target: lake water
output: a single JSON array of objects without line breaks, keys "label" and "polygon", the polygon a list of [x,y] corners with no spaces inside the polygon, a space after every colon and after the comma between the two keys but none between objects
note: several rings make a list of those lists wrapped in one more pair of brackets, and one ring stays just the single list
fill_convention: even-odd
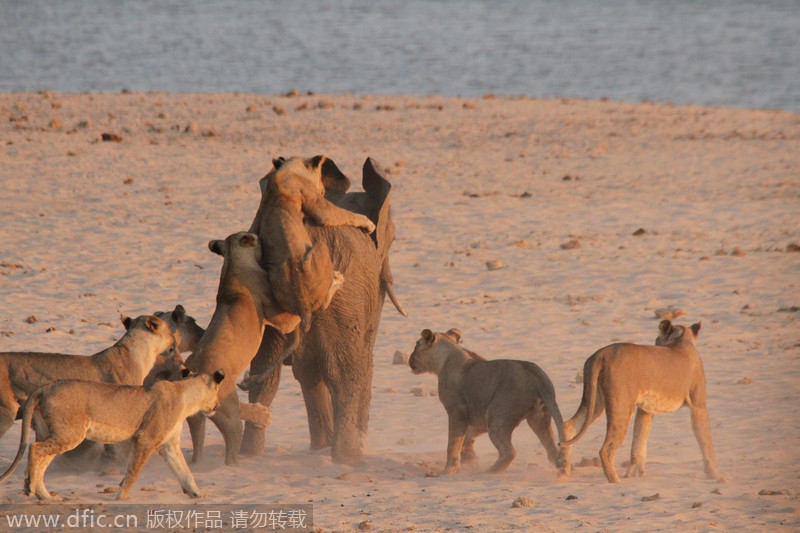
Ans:
[{"label": "lake water", "polygon": [[339,2],[218,0],[126,0],[104,1],[68,0],[0,0],[0,92],[47,89],[68,92],[133,90],[137,91],[278,93],[293,89],[323,93],[436,94],[457,96],[508,95],[586,97],[630,101],[651,101],[800,111],[800,4],[797,0],[729,1],[666,0],[537,0],[457,1],[343,0]]}]

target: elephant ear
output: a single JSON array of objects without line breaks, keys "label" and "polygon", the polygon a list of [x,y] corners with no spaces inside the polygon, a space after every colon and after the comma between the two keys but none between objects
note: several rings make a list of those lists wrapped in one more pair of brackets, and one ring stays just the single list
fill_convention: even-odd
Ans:
[{"label": "elephant ear", "polygon": [[350,179],[338,168],[334,161],[323,156],[318,156],[311,160],[316,162],[317,164],[321,163],[320,173],[323,185],[326,191],[336,191],[346,193],[350,187],[351,183]]},{"label": "elephant ear", "polygon": [[379,164],[371,158],[367,158],[363,166],[362,175],[362,185],[369,199],[366,215],[376,226],[376,231],[372,233],[372,237],[377,247],[381,257],[386,257],[390,246],[394,238],[395,229],[391,219],[389,198],[391,189],[391,185],[384,175],[383,171]]}]

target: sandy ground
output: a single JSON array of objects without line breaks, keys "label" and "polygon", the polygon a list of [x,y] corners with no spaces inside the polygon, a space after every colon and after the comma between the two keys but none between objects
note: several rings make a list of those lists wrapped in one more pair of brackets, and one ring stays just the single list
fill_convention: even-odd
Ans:
[{"label": "sandy ground", "polygon": [[[222,439],[210,423],[207,438],[211,452],[193,471],[208,496],[201,503],[274,502],[313,503],[315,526],[324,531],[570,530],[795,531],[800,527],[800,420],[796,414],[800,393],[800,115],[794,113],[575,100],[301,95],[220,95],[0,93],[0,350],[33,350],[91,354],[113,343],[124,332],[117,317],[171,309],[179,302],[204,325],[212,315],[221,259],[207,251],[206,242],[248,227],[260,200],[257,182],[277,155],[329,155],[359,186],[361,165],[368,155],[383,164],[394,186],[391,201],[398,234],[391,255],[397,293],[411,316],[402,318],[387,300],[376,344],[368,455],[364,465],[333,465],[327,451],[310,454],[304,408],[297,383],[287,373],[274,404],[266,457],[245,457],[237,467],[222,466]],[[445,464],[446,422],[433,375],[414,376],[406,365],[392,365],[395,351],[410,353],[421,329],[461,329],[463,345],[487,357],[534,360],[551,376],[565,419],[577,408],[582,393],[574,378],[588,355],[615,340],[652,344],[657,332],[656,310],[672,306],[683,313],[677,323],[703,322],[698,343],[706,370],[713,435],[719,467],[730,476],[726,484],[705,480],[687,409],[654,418],[646,477],[608,484],[598,466],[576,467],[570,481],[559,482],[538,441],[524,423],[514,434],[518,456],[505,473],[490,476],[471,469],[449,477],[429,477]],[[47,473],[48,487],[72,503],[110,502],[120,477],[57,461]],[[132,492],[133,503],[189,503],[159,457],[152,458]],[[602,418],[572,450],[575,462],[596,457],[604,435]],[[0,502],[23,503],[21,469],[0,486]],[[8,464],[18,449],[18,423],[0,441],[0,464]],[[487,437],[476,445],[481,469],[497,457]],[[617,456],[618,470],[629,455],[630,433]],[[518,496],[531,499],[533,507],[511,508]],[[497,260],[503,267],[492,271],[486,263]],[[191,447],[186,428],[182,447]]]}]

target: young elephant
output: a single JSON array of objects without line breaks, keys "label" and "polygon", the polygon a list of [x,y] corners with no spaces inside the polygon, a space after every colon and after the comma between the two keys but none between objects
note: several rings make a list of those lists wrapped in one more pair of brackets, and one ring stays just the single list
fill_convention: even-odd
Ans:
[{"label": "young elephant", "polygon": [[425,328],[410,357],[409,365],[415,374],[431,372],[438,376],[438,395],[447,412],[449,421],[447,460],[442,474],[458,472],[462,458],[467,459],[474,457],[472,446],[475,437],[487,431],[499,454],[497,461],[489,468],[488,472],[500,472],[506,469],[516,454],[510,437],[515,429],[525,418],[547,452],[548,458],[563,473],[563,465],[551,425],[551,417],[555,422],[560,439],[563,420],[555,399],[554,386],[543,370],[532,362],[513,360],[486,360],[480,356],[464,349],[459,345],[460,333],[456,328],[444,333],[435,333]]},{"label": "young elephant", "polygon": [[[654,346],[618,343],[601,348],[586,360],[584,367],[584,378],[583,394],[579,408],[573,417],[564,424],[565,439],[560,444],[567,459],[567,473],[569,468],[568,456],[572,445],[583,436],[588,428],[603,412],[607,410],[607,427],[605,440],[599,454],[605,475],[610,483],[620,482],[614,466],[614,456],[627,431],[631,416],[636,409],[630,465],[625,476],[643,476],[645,472],[646,446],[653,415],[675,411],[685,405],[690,409],[692,428],[702,453],[706,477],[720,479],[724,478],[716,466],[711,437],[710,423],[706,405],[706,384],[703,367],[695,342],[701,327],[700,322],[688,327],[673,325],[667,319],[659,324],[659,333]],[[581,427],[577,433],[575,427]]]},{"label": "young elephant", "polygon": [[[271,414],[268,408],[259,404],[247,404],[240,406],[235,386],[236,377],[246,368],[257,352],[266,325],[270,324],[280,330],[286,322],[296,325],[291,316],[279,309],[270,298],[270,291],[266,273],[259,264],[261,257],[261,246],[257,236],[245,231],[228,236],[224,241],[216,240],[209,242],[209,250],[224,257],[216,301],[217,305],[208,327],[185,364],[191,371],[207,373],[222,368],[228,378],[221,386],[219,392],[221,403],[216,413],[209,417],[222,433],[226,448],[225,464],[234,464],[241,444],[243,409],[248,410],[246,418],[252,421],[259,420],[263,428],[271,422]],[[193,462],[198,461],[202,454],[205,432],[205,417],[189,417],[188,421],[193,443]]]},{"label": "young elephant", "polygon": [[251,227],[250,232],[259,233],[263,241],[269,280],[275,298],[284,310],[299,317],[301,331],[308,331],[311,313],[328,307],[333,296],[344,281],[342,274],[333,268],[330,251],[324,242],[313,242],[303,222],[306,217],[318,225],[327,227],[347,225],[358,227],[371,234],[376,227],[368,217],[337,206],[326,199],[322,175],[323,167],[339,170],[329,159],[322,155],[309,159],[295,157],[287,159],[277,158],[273,160],[273,169],[261,180],[262,198],[257,215],[258,227]]},{"label": "young elephant", "polygon": [[34,413],[38,414],[37,441],[31,445],[28,460],[29,487],[25,491],[32,492],[40,499],[52,499],[43,482],[45,470],[55,456],[75,448],[84,438],[106,443],[117,443],[131,438],[133,447],[126,472],[116,499],[126,499],[130,489],[153,451],[158,450],[180,482],[183,491],[192,498],[201,497],[200,492],[180,450],[180,437],[183,421],[188,416],[198,412],[213,413],[219,403],[218,391],[225,374],[219,371],[212,376],[204,374],[177,381],[159,381],[148,390],[142,387],[77,380],[61,380],[41,388],[28,398],[22,412],[23,423],[20,444],[16,457],[6,472],[0,476],[0,482],[8,477],[20,462],[25,449]]}]

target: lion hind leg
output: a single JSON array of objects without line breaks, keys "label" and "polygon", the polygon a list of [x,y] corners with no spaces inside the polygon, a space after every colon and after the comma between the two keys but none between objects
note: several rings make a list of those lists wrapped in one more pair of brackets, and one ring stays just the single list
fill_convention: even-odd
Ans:
[{"label": "lion hind leg", "polygon": [[512,434],[517,424],[500,423],[496,425],[490,424],[488,432],[491,441],[498,451],[499,455],[496,461],[487,471],[487,473],[498,473],[504,471],[514,459],[516,455],[511,439]]},{"label": "lion hind leg", "polygon": [[692,428],[702,454],[705,474],[710,479],[716,479],[725,482],[726,476],[717,469],[711,436],[710,423],[708,412],[705,406],[691,406],[690,409]]},{"label": "lion hind leg", "polygon": [[75,439],[49,439],[31,444],[29,449],[28,464],[28,479],[26,482],[31,494],[35,494],[40,500],[49,500],[54,498],[45,487],[43,479],[46,470],[49,465],[56,456],[77,446],[81,441],[82,437]]},{"label": "lion hind leg", "polygon": [[634,423],[633,444],[632,442],[630,464],[624,477],[640,477],[645,475],[645,468],[647,449],[647,442],[651,427],[653,415],[644,411],[640,408],[637,408]]},{"label": "lion hind leg", "polygon": [[629,405],[607,405],[607,430],[605,440],[599,452],[600,458],[605,476],[610,483],[618,483],[619,479],[614,466],[614,459],[617,450],[624,438],[636,404]]},{"label": "lion hind leg", "polygon": [[551,422],[552,417],[547,409],[537,409],[528,414],[527,422],[547,452],[548,460],[555,465],[563,453],[556,444],[555,435]]}]

